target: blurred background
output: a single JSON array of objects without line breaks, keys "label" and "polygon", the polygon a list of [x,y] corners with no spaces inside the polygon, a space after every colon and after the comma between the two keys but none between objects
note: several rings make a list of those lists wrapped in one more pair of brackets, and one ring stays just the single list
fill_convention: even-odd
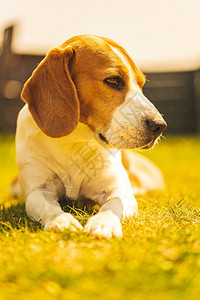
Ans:
[{"label": "blurred background", "polygon": [[138,66],[147,76],[148,80],[144,88],[144,93],[156,106],[164,116],[168,124],[167,133],[200,133],[200,40],[199,36],[200,28],[200,0],[125,0],[121,1],[117,0],[102,1],[87,0],[9,0],[1,1],[0,20],[0,132],[15,132],[17,115],[24,103],[20,99],[20,93],[23,85],[49,49],[59,45],[72,36],[82,34],[92,34],[109,37],[119,43],[126,49]]}]

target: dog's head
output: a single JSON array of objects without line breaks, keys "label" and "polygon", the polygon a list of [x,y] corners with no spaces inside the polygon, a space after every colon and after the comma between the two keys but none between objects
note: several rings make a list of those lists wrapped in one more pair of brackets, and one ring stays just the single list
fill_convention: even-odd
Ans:
[{"label": "dog's head", "polygon": [[166,127],[166,123],[156,109],[142,93],[142,88],[145,82],[145,77],[137,67],[124,49],[113,41],[108,39],[94,36],[83,35],[72,38],[59,47],[51,50],[38,66],[24,86],[22,93],[22,99],[27,103],[33,118],[42,131],[48,136],[56,138],[68,135],[74,130],[79,122],[86,124],[94,133],[97,138],[106,145],[119,149],[126,148],[150,148]]}]

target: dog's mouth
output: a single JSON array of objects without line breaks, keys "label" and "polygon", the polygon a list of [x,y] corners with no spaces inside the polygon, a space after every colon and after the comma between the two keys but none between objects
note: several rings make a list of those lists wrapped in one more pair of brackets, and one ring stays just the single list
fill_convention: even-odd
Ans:
[{"label": "dog's mouth", "polygon": [[109,144],[108,140],[100,133],[99,132],[99,137],[101,140],[102,141],[107,144]]},{"label": "dog's mouth", "polygon": [[156,138],[152,140],[147,144],[146,144],[143,146],[138,148],[138,150],[147,150],[151,148],[156,144],[157,138]]},{"label": "dog's mouth", "polygon": [[[103,143],[104,144],[108,146],[110,146],[117,149],[120,149],[121,148],[122,151],[123,148],[126,149],[134,149],[143,150],[147,150],[151,148],[155,145],[157,140],[158,140],[158,138],[154,138],[142,145],[141,146],[136,144],[137,145],[132,144],[132,143],[128,145],[124,144],[123,146],[126,146],[124,147],[120,147],[118,148],[117,145],[112,145],[106,137],[101,133],[98,134],[99,138]],[[120,141],[121,143],[121,140]]]}]

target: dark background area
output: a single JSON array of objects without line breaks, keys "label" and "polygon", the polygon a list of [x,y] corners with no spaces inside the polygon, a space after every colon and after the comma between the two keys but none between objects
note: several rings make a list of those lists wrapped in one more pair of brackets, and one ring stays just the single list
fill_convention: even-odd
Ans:
[{"label": "dark background area", "polygon": [[[200,132],[200,70],[192,70],[185,72],[171,72],[149,73],[145,74],[148,80],[144,88],[144,93],[163,115],[168,124],[167,133],[180,134]],[[0,46],[0,132],[10,133],[14,133],[16,128],[16,121],[18,113],[24,104],[20,97],[21,90],[24,84],[38,64],[44,57],[39,55],[17,54],[12,52],[13,26],[5,29],[4,34],[3,42]]]}]

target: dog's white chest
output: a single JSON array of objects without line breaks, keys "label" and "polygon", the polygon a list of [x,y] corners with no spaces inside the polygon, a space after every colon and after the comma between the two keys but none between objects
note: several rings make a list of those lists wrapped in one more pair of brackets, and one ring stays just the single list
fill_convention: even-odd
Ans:
[{"label": "dog's white chest", "polygon": [[110,156],[110,150],[106,150],[102,151],[99,147],[95,147],[95,144],[88,141],[85,141],[80,143],[76,143],[72,145],[67,147],[66,155],[65,159],[61,154],[60,160],[58,157],[57,163],[60,167],[57,173],[59,177],[64,184],[67,197],[74,199],[77,199],[80,195],[82,186],[86,187],[90,183],[93,178],[98,176],[98,173],[112,163],[112,160],[108,159]]}]

